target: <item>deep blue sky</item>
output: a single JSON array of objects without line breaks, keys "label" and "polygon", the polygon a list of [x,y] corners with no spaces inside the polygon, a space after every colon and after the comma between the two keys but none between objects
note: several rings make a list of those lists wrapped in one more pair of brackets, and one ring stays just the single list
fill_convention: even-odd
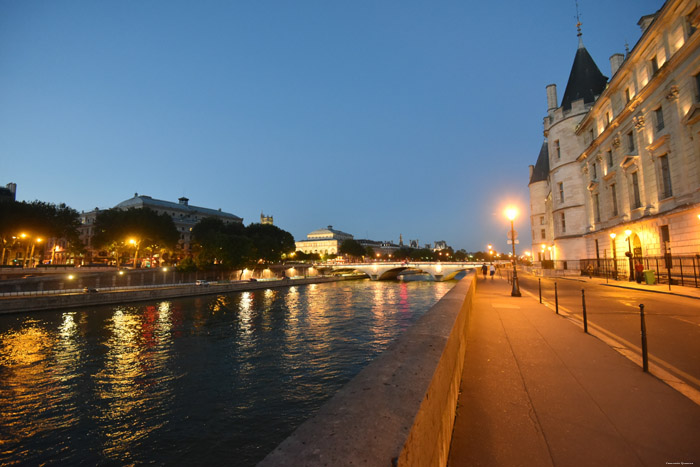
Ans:
[{"label": "deep blue sky", "polygon": [[[508,201],[517,201],[524,213],[516,222],[524,250],[529,243],[527,165],[534,164],[542,142],[542,120],[546,113],[546,84],[556,83],[561,100],[577,45],[574,0],[477,2],[453,1],[138,1],[26,1],[0,2],[0,185],[17,182],[19,199],[64,202],[79,211],[111,207],[137,193],[172,201],[184,195],[195,205],[221,209],[243,217],[246,224],[259,221],[260,211],[274,215],[276,224],[299,238],[327,224],[361,238],[380,240],[419,239],[421,244],[443,239],[455,248],[484,249],[487,242],[506,250],[506,223],[501,210]],[[579,0],[585,45],[605,75],[610,76],[609,56],[635,44],[641,34],[636,21],[663,6],[660,0]]]}]

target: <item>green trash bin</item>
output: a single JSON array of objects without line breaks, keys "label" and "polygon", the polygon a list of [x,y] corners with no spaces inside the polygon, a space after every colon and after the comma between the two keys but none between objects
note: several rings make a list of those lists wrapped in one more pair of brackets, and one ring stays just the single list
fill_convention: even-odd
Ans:
[{"label": "green trash bin", "polygon": [[656,283],[655,272],[654,270],[644,270],[643,273],[646,284],[650,285],[654,285]]}]

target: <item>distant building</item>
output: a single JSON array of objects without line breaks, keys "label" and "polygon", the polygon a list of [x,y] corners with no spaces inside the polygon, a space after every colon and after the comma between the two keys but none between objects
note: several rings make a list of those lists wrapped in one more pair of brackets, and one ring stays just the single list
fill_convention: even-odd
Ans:
[{"label": "distant building", "polygon": [[0,187],[0,202],[5,201],[16,201],[16,183],[9,183],[4,187]]},{"label": "distant building", "polygon": [[401,248],[401,245],[397,245],[390,241],[375,241],[366,239],[357,240],[364,248],[371,247],[375,254],[384,255],[391,255],[396,251]]},{"label": "distant building", "polygon": [[315,230],[307,235],[307,240],[295,241],[297,251],[301,251],[307,254],[311,253],[315,253],[323,255],[332,254],[338,254],[340,246],[344,240],[353,239],[353,235],[340,231],[334,230],[330,224],[327,228]]},{"label": "distant building", "polygon": [[274,225],[273,216],[266,216],[262,213],[261,212],[260,219],[260,223],[266,225]]},{"label": "distant building", "polygon": [[434,244],[433,251],[439,251],[444,250],[448,248],[446,241],[435,241]]},{"label": "distant building", "polygon": [[[530,167],[530,215],[533,256],[536,261],[553,260],[556,268],[576,268],[581,259],[622,258],[619,266],[626,268],[646,257],[672,255],[696,255],[700,250],[700,189],[700,11],[697,0],[668,0],[656,14],[644,16],[639,22],[643,34],[631,51],[610,56],[611,76],[609,80],[600,71],[580,39],[562,102],[558,103],[556,85],[547,86],[547,114],[544,120],[545,139],[535,165]],[[634,258],[624,261],[629,249]]]},{"label": "distant building", "polygon": [[[191,229],[201,220],[207,218],[214,218],[219,219],[226,223],[243,223],[243,219],[233,214],[213,209],[189,205],[189,199],[185,197],[179,198],[177,203],[153,198],[148,196],[135,193],[134,197],[117,204],[114,208],[124,210],[135,208],[148,208],[159,214],[166,214],[170,215],[180,236],[176,249],[183,256],[190,251],[191,239]],[[93,225],[97,216],[101,211],[97,207],[93,211],[81,213],[80,218],[81,222],[80,237],[90,253],[97,254],[91,242],[94,233]]]}]

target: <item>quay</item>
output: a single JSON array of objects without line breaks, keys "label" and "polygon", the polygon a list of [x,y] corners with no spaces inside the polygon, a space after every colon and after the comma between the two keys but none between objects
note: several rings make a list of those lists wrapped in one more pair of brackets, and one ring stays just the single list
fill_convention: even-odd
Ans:
[{"label": "quay", "polygon": [[279,279],[250,281],[212,282],[205,286],[199,286],[194,283],[182,284],[169,284],[157,286],[143,286],[124,288],[117,288],[113,290],[100,288],[97,293],[85,293],[80,289],[61,290],[54,294],[44,290],[40,293],[4,296],[0,300],[0,314],[70,308],[114,304],[192,296],[219,294],[264,289],[323,283],[364,278],[364,276],[315,276],[304,278],[285,278]]},{"label": "quay", "polygon": [[540,303],[535,295],[528,293],[516,298],[510,296],[510,286],[504,279],[486,280],[468,274],[420,320],[272,452],[258,466],[376,465],[397,466],[582,466],[615,465],[626,466],[700,464],[700,406],[653,374],[643,372],[640,366],[596,336],[584,333],[576,321]]}]

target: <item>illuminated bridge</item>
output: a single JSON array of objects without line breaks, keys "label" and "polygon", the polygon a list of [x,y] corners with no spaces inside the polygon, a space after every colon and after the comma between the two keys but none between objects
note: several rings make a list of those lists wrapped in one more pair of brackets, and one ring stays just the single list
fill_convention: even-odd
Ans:
[{"label": "illuminated bridge", "polygon": [[479,268],[485,263],[473,262],[375,262],[371,263],[355,263],[332,265],[326,266],[336,272],[347,271],[359,271],[369,276],[371,280],[379,280],[394,279],[399,275],[407,271],[419,271],[431,275],[437,281],[442,281],[449,280],[455,277],[459,272],[475,268]]}]

